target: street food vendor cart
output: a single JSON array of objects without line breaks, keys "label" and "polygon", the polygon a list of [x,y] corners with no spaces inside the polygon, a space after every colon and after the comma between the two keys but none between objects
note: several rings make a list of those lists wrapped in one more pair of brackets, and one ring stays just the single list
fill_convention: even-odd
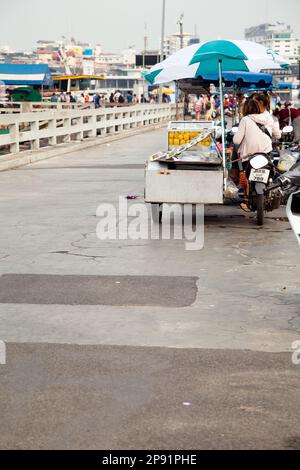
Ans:
[{"label": "street food vendor cart", "polygon": [[[223,204],[228,195],[228,176],[225,141],[224,90],[225,73],[238,71],[237,77],[241,74],[259,73],[266,69],[279,69],[287,65],[279,56],[260,45],[245,41],[231,41],[217,40],[198,45],[189,46],[153,67],[145,78],[152,84],[161,84],[176,80],[179,89],[182,84],[188,87],[193,86],[200,81],[208,83],[207,94],[210,83],[216,81],[219,86],[221,117],[221,128],[222,145],[218,144],[216,138],[216,127],[213,121],[191,121],[170,123],[168,131],[168,151],[158,153],[152,156],[146,164],[145,177],[145,201],[152,204],[154,214],[162,208],[163,203],[198,204]],[[185,92],[197,94],[195,90],[186,89]]]}]

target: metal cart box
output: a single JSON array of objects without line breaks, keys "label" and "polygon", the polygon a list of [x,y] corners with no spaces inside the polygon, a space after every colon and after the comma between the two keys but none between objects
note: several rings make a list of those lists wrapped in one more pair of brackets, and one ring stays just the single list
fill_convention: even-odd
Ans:
[{"label": "metal cart box", "polygon": [[222,166],[217,166],[211,169],[189,169],[180,169],[170,170],[166,164],[159,162],[147,162],[145,173],[145,202],[154,204],[161,203],[199,204],[223,204],[223,190],[224,178]]}]

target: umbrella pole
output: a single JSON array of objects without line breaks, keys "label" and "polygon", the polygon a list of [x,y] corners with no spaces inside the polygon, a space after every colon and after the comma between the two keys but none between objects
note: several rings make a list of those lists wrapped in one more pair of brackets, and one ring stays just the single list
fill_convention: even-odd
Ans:
[{"label": "umbrella pole", "polygon": [[226,159],[225,138],[225,131],[224,110],[224,102],[223,89],[222,68],[222,60],[219,60],[219,76],[220,96],[221,113],[222,131],[222,153],[223,159],[224,179],[224,189],[226,190],[227,183],[226,172]]},{"label": "umbrella pole", "polygon": [[175,94],[176,110],[176,121],[180,120],[179,119],[179,111],[178,94],[178,84],[176,80],[175,82]]}]

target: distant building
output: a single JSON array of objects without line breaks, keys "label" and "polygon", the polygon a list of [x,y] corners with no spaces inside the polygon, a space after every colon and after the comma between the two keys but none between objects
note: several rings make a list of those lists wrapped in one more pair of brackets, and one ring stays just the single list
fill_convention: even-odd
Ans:
[{"label": "distant building", "polygon": [[274,23],[267,23],[252,27],[245,30],[245,39],[251,41],[255,42],[273,50],[294,64],[298,62],[300,58],[300,43],[298,39],[294,37],[292,27],[283,23],[278,22]]},{"label": "distant building", "polygon": [[62,46],[62,42],[50,40],[38,40],[37,43],[37,52],[38,54],[43,53],[43,51],[55,52],[56,51]]},{"label": "distant building", "polygon": [[121,65],[134,66],[135,64],[136,51],[132,48],[130,48],[125,50],[121,53],[101,53],[97,59],[98,63],[103,65],[116,66]]},{"label": "distant building", "polygon": [[194,37],[189,40],[189,44],[188,45],[200,44],[200,39],[198,37]]},{"label": "distant building", "polygon": [[125,50],[124,49],[122,56],[123,54],[123,63],[126,65],[134,66],[135,65],[135,61],[136,51],[134,48],[129,48]]},{"label": "distant building", "polygon": [[140,53],[142,54],[137,54],[135,63],[136,67],[145,69],[150,68],[157,64],[157,63],[161,61],[161,54],[159,50],[149,50],[149,49]]},{"label": "distant building", "polygon": [[4,46],[0,46],[0,54],[7,54],[11,52],[10,47],[7,45],[2,45]]},{"label": "distant building", "polygon": [[180,33],[176,33],[166,37],[164,41],[164,53],[167,57],[175,53],[179,50],[181,49],[181,42],[184,48],[196,42],[199,43],[199,38],[196,38],[194,34],[188,33],[184,33],[181,35]]}]

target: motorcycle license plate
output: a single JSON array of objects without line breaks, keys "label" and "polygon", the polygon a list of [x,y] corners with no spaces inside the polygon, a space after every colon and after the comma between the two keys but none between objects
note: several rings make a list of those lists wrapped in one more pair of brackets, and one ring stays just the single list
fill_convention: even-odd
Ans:
[{"label": "motorcycle license plate", "polygon": [[269,180],[270,172],[270,170],[266,169],[257,169],[259,170],[252,169],[251,172],[250,176],[249,181],[255,182],[259,182],[267,184]]}]

